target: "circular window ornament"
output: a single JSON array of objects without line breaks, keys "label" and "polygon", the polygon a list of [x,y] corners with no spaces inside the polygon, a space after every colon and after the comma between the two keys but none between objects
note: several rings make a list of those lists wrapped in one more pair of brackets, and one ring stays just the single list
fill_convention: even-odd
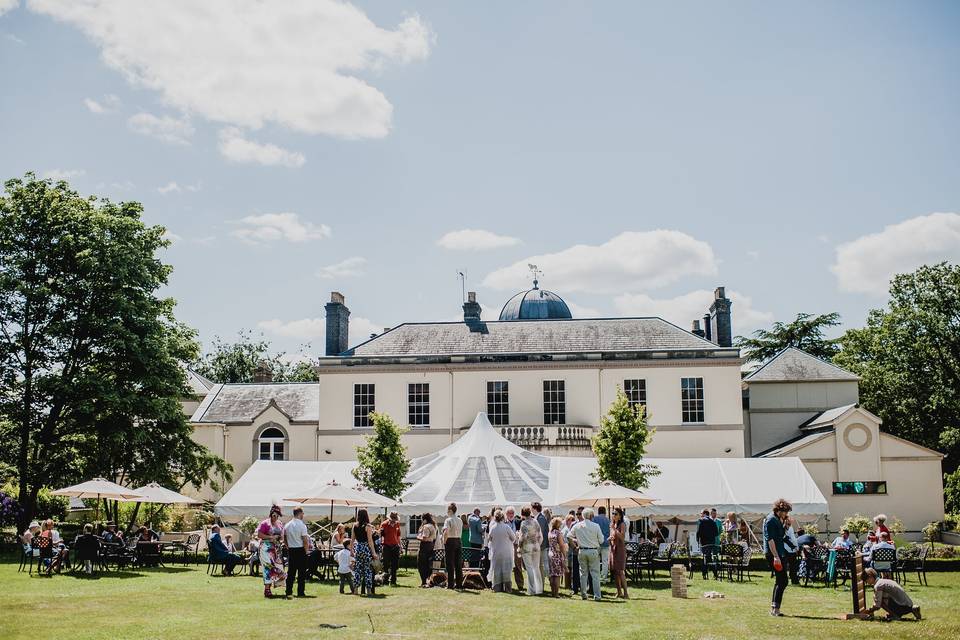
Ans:
[{"label": "circular window ornament", "polygon": [[866,449],[872,444],[872,435],[869,429],[864,424],[851,424],[846,427],[843,434],[843,440],[848,449],[858,452]]}]

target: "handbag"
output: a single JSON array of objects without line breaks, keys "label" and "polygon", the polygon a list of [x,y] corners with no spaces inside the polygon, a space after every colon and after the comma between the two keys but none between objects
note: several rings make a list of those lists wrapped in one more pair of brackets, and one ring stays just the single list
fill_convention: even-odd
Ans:
[{"label": "handbag", "polygon": [[376,558],[378,559],[373,560],[371,565],[374,573],[381,573],[383,569],[383,564],[381,558]]}]

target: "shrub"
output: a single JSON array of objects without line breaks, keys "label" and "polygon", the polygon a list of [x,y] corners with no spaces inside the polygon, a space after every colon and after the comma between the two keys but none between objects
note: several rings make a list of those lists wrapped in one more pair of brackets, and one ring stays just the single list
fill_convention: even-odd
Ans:
[{"label": "shrub", "polygon": [[19,504],[15,498],[5,492],[0,491],[0,526],[7,526],[15,524],[17,519],[20,515],[22,510]]},{"label": "shrub", "polygon": [[260,521],[256,518],[252,516],[248,516],[242,519],[238,525],[238,529],[247,536],[251,536],[258,526]]},{"label": "shrub", "polygon": [[814,523],[812,523],[803,526],[805,533],[816,536],[820,533],[818,526]]},{"label": "shrub", "polygon": [[892,536],[898,535],[902,535],[905,531],[905,527],[902,521],[898,518],[894,516],[887,524],[889,530]]},{"label": "shrub", "polygon": [[872,529],[873,525],[872,519],[858,513],[848,517],[843,521],[842,528],[847,530],[859,540],[859,537]]},{"label": "shrub", "polygon": [[934,542],[939,539],[940,527],[940,522],[931,522],[922,528],[924,539],[930,543],[932,548],[934,546]]},{"label": "shrub", "polygon": [[955,513],[953,514],[947,514],[944,519],[943,524],[943,530],[948,531],[953,531],[960,532],[960,513]]},{"label": "shrub", "polygon": [[211,525],[215,522],[216,518],[215,514],[212,512],[204,510],[196,510],[193,515],[193,529],[198,530]]}]

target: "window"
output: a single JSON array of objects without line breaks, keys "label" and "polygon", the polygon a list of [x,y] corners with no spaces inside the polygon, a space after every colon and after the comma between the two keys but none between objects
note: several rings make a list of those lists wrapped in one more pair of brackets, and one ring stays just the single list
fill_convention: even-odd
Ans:
[{"label": "window", "polygon": [[258,439],[259,445],[259,460],[284,460],[285,436],[283,432],[279,429],[271,427],[264,430],[260,435]]},{"label": "window", "polygon": [[423,525],[422,515],[412,515],[408,517],[408,532],[407,537],[413,537],[417,535],[421,526]]},{"label": "window", "polygon": [[703,378],[681,378],[682,405],[682,422],[687,423],[701,423],[705,421],[704,408]]},{"label": "window", "polygon": [[370,427],[371,425],[369,414],[375,410],[375,384],[354,384],[354,427]]},{"label": "window", "polygon": [[845,482],[832,482],[833,495],[859,495],[870,494],[887,495],[887,483],[884,481],[849,481]]},{"label": "window", "polygon": [[509,390],[507,381],[487,381],[487,412],[490,423],[495,426],[509,424]]},{"label": "window", "polygon": [[429,383],[410,383],[408,386],[408,424],[412,427],[429,427],[430,423]]},{"label": "window", "polygon": [[646,403],[646,391],[644,379],[627,379],[623,381],[623,388],[629,404],[632,407],[641,406],[645,407]]},{"label": "window", "polygon": [[553,424],[565,424],[565,381],[561,380],[544,380],[543,385],[544,415],[544,424],[548,425]]}]

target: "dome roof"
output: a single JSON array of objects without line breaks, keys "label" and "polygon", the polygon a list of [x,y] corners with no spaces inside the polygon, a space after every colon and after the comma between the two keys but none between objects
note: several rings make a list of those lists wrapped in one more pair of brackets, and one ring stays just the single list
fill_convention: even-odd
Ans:
[{"label": "dome roof", "polygon": [[503,321],[524,320],[562,319],[571,319],[572,315],[567,305],[562,298],[552,292],[538,288],[538,284],[535,279],[533,288],[527,291],[518,293],[507,301],[500,314],[499,320]]}]

